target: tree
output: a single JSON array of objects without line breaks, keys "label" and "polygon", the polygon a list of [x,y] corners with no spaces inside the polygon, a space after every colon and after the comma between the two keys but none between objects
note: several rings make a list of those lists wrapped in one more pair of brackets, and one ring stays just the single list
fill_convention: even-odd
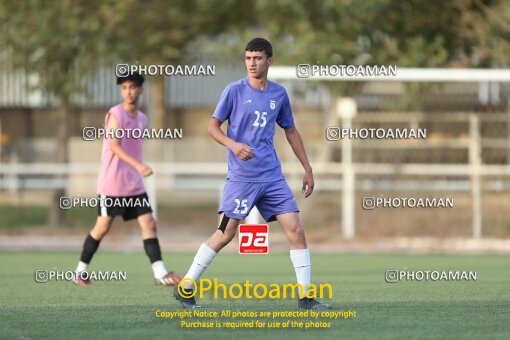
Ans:
[{"label": "tree", "polygon": [[[115,17],[122,17],[123,7],[111,2],[76,0],[64,0],[51,2],[39,0],[29,1],[5,1],[0,4],[0,23],[2,27],[0,34],[0,44],[4,47],[2,57],[3,68],[21,69],[38,76],[39,82],[36,86],[47,94],[56,98],[58,102],[56,113],[57,117],[55,126],[56,148],[55,161],[63,164],[68,162],[69,113],[72,95],[83,92],[81,79],[91,75],[110,52],[112,52],[111,37],[108,32],[116,24]],[[50,223],[60,225],[63,221],[63,214],[58,205],[60,197],[65,196],[65,188],[54,191],[54,199],[50,215]]]},{"label": "tree", "polygon": [[[116,34],[123,47],[121,55],[127,63],[176,65],[191,61],[191,53],[187,49],[199,38],[205,39],[221,33],[241,27],[248,22],[252,6],[249,2],[240,6],[238,1],[232,0],[175,0],[171,2],[163,0],[155,0],[148,2],[130,0],[123,3],[127,10],[124,23]],[[154,109],[154,126],[159,129],[165,126],[165,85],[163,76],[155,76],[150,79],[152,83],[152,102]]]},{"label": "tree", "polygon": [[[256,17],[274,41],[284,42],[281,58],[290,63],[381,65],[397,65],[401,67],[503,67],[509,66],[510,44],[510,4],[501,0],[457,0],[431,3],[418,0],[395,1],[391,0],[352,1],[348,0],[328,0],[308,2],[260,0],[256,4]],[[408,83],[409,98],[413,98],[409,105],[420,105],[419,94],[426,95],[422,85]],[[327,84],[337,95],[356,88],[361,83],[348,83],[332,82]]]}]

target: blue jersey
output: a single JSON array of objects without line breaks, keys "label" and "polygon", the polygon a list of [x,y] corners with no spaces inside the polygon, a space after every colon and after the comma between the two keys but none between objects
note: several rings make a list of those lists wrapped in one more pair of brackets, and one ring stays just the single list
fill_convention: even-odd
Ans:
[{"label": "blue jersey", "polygon": [[223,122],[228,119],[227,136],[236,141],[247,145],[253,148],[255,157],[247,161],[241,160],[228,149],[228,177],[229,181],[261,182],[274,181],[284,178],[279,160],[274,147],[275,124],[278,124],[281,128],[286,129],[294,127],[292,112],[288,96],[285,88],[273,82],[268,81],[267,89],[263,91],[252,87],[247,78],[228,84],[222,94],[213,116]]}]

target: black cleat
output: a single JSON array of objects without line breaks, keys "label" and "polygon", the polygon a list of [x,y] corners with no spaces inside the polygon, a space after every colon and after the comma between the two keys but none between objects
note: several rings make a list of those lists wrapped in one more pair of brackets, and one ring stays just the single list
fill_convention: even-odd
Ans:
[{"label": "black cleat", "polygon": [[[202,308],[197,303],[193,295],[192,297],[193,290],[194,289],[187,289],[178,285],[173,289],[173,290],[172,294],[176,300],[180,302],[183,308],[188,309]],[[185,297],[187,296],[191,296],[191,297]],[[181,290],[181,293],[178,291]]]},{"label": "black cleat", "polygon": [[328,304],[321,303],[316,300],[312,298],[305,297],[298,300],[298,308],[302,309],[306,309],[311,310],[309,309],[318,310],[327,310],[331,309],[330,305]]}]

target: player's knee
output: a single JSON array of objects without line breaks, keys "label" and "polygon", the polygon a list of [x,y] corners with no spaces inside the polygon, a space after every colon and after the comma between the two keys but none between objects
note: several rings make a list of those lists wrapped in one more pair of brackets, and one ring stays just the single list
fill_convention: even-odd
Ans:
[{"label": "player's knee", "polygon": [[236,233],[229,230],[224,232],[217,231],[205,242],[208,246],[217,251],[221,249],[230,243],[234,237]]},{"label": "player's knee", "polygon": [[222,236],[218,241],[220,247],[222,248],[229,244],[233,239],[235,235],[235,232],[225,232]]},{"label": "player's knee", "polygon": [[224,238],[227,243],[227,244],[231,242],[235,236],[235,231],[233,230],[228,232],[223,236],[225,236]]},{"label": "player's knee", "polygon": [[298,228],[292,233],[288,233],[288,237],[290,244],[293,248],[298,249],[306,248],[307,246],[305,234],[303,228],[301,227],[302,228]]},{"label": "player's knee", "polygon": [[157,228],[157,225],[155,220],[153,219],[155,218],[151,218],[143,224],[143,229],[148,232],[156,232]]},{"label": "player's knee", "polygon": [[296,240],[301,243],[305,241],[305,234],[303,229],[301,228],[296,234]]},{"label": "player's knee", "polygon": [[294,235],[300,235],[304,234],[304,230],[300,222],[295,222],[288,225],[287,229],[289,232],[290,233]]},{"label": "player's knee", "polygon": [[305,238],[305,234],[304,229],[301,225],[300,223],[298,223],[291,225],[291,227],[289,229],[289,233],[292,239],[299,240],[304,240]]},{"label": "player's knee", "polygon": [[103,237],[109,232],[110,228],[110,224],[104,223],[97,223],[93,229],[93,233],[95,237],[100,239]]}]

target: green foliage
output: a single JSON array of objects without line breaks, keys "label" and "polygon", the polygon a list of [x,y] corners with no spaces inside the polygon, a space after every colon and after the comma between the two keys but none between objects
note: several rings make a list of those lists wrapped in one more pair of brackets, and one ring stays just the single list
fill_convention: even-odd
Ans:
[{"label": "green foliage", "polygon": [[22,227],[27,227],[42,226],[47,223],[48,213],[47,207],[41,206],[31,206],[0,206],[0,215],[2,218],[0,221],[0,229],[6,231],[18,231]]},{"label": "green foliage", "polygon": [[[442,2],[377,0],[358,1],[350,0],[297,1],[287,0],[276,1],[262,0],[255,2],[228,0],[177,0],[170,2],[162,0],[143,2],[134,0],[116,1],[61,0],[57,1],[32,0],[28,1],[5,1],[0,4],[0,44],[4,47],[0,60],[4,69],[23,68],[39,77],[39,86],[63,99],[82,89],[80,79],[91,74],[101,64],[124,62],[133,63],[177,63],[199,60],[213,61],[223,65],[237,64],[241,61],[242,49],[247,40],[255,36],[262,36],[271,39],[275,46],[275,61],[277,65],[305,63],[318,64],[389,64],[401,67],[508,67],[510,51],[510,3],[502,0],[455,0]],[[343,92],[355,90],[359,85],[328,84],[333,90]]]},{"label": "green foliage", "polygon": [[207,39],[218,34],[234,29],[238,30],[241,26],[246,24],[251,5],[239,6],[239,2],[232,0],[225,1],[215,0],[179,0],[170,2],[162,0],[143,2],[132,0],[123,2],[126,12],[122,19],[124,23],[118,27],[116,32],[119,43],[119,54],[129,62],[152,63],[180,63],[188,60],[193,53],[187,49],[195,40],[201,37]]},{"label": "green foliage", "polygon": [[39,79],[39,87],[51,94],[68,98],[75,92],[81,89],[79,79],[97,69],[101,61],[107,58],[113,40],[111,32],[116,22],[115,15],[122,11],[122,7],[112,2],[90,1],[76,1],[66,0],[50,2],[41,0],[29,1],[4,1],[0,6],[0,23],[3,28],[0,34],[0,44],[5,47],[2,57],[3,65],[13,68],[22,68],[32,74],[36,74]]}]

